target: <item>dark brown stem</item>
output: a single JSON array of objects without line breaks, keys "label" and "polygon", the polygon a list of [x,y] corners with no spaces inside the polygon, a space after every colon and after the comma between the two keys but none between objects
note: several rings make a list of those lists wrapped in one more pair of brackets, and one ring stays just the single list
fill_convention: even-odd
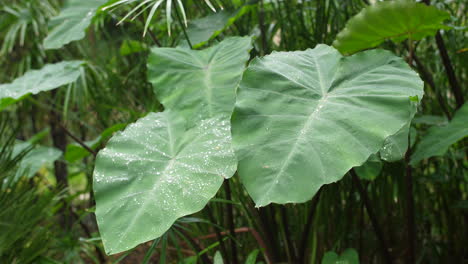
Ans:
[{"label": "dark brown stem", "polygon": [[63,131],[77,143],[90,153],[95,157],[96,157],[97,153],[89,147],[80,139],[71,133],[66,127],[61,124],[59,124],[59,125]]},{"label": "dark brown stem", "polygon": [[434,80],[432,76],[419,59],[416,55],[417,54],[413,54],[413,59],[419,72],[420,73],[422,78],[429,86],[435,94],[440,107],[448,119],[449,120],[451,120],[451,116],[450,112],[447,107],[445,101],[440,92],[436,90],[436,86]]},{"label": "dark brown stem", "polygon": [[[66,135],[64,131],[60,126],[61,120],[62,122],[62,117],[60,113],[55,111],[49,111],[49,122],[51,129],[51,134],[53,146],[65,153],[67,144],[67,140]],[[61,188],[68,188],[68,177],[67,164],[62,160],[58,160],[54,162],[54,169],[57,185]],[[72,225],[70,217],[70,213],[67,206],[67,203],[64,199],[64,206],[60,210],[60,224],[64,230],[70,230]],[[54,102],[51,108],[55,108],[56,90],[52,90],[52,97],[54,98]]]},{"label": "dark brown stem", "polygon": [[299,259],[298,263],[306,263],[306,259],[307,245],[309,240],[309,236],[311,228],[317,208],[322,190],[321,188],[316,194],[313,199],[311,203],[311,205],[304,229],[301,240],[299,250]]},{"label": "dark brown stem", "polygon": [[[462,90],[458,82],[449,56],[442,36],[438,30],[435,36],[436,42],[442,61],[447,74],[448,80],[450,84],[453,93],[455,97],[456,105],[456,110],[462,107],[464,103],[464,99]],[[430,0],[423,0],[424,4],[430,5]]]},{"label": "dark brown stem", "polygon": [[161,44],[152,30],[148,27],[148,32],[151,38],[155,44],[159,47],[163,46]]},{"label": "dark brown stem", "polygon": [[[197,252],[201,252],[202,250],[200,247],[192,238],[183,228],[176,228],[179,233],[183,235],[195,250]],[[207,263],[208,264],[212,264],[213,262],[205,255],[207,254],[204,254],[200,256],[200,257],[203,264]]]},{"label": "dark brown stem", "polygon": [[[214,228],[216,234],[217,240],[218,240],[220,249],[224,263],[229,264],[231,263],[227,260],[227,251],[221,234],[217,227]],[[206,211],[209,219],[211,223],[216,224],[216,220],[210,207],[211,206],[206,206]]]},{"label": "dark brown stem", "polygon": [[406,187],[406,204],[407,218],[406,216],[407,222],[407,236],[408,246],[407,263],[410,264],[416,263],[415,260],[415,246],[416,240],[415,231],[414,208],[413,184],[412,169],[410,163],[411,152],[411,148],[410,135],[408,135],[408,148],[405,155],[406,171],[405,183]]},{"label": "dark brown stem", "polygon": [[284,205],[282,206],[281,207],[281,211],[282,225],[286,242],[286,248],[288,253],[289,259],[289,263],[297,263],[297,254],[296,254],[292,239],[291,238],[291,233],[289,229],[289,222],[288,220],[286,206]]},{"label": "dark brown stem", "polygon": [[456,103],[456,109],[458,109],[462,107],[464,103],[464,99],[462,91],[460,86],[455,75],[455,73],[450,59],[442,37],[439,31],[436,34],[436,41],[442,60],[445,70],[446,70],[448,79],[452,89],[452,91],[455,97]]},{"label": "dark brown stem", "polygon": [[264,19],[264,7],[263,0],[260,0],[260,4],[259,7],[260,9],[258,14],[259,24],[261,34],[262,46],[262,51],[261,55],[264,55],[268,53],[268,44],[267,39],[265,26]]},{"label": "dark brown stem", "polygon": [[383,230],[379,224],[377,217],[370,202],[370,200],[366,191],[363,187],[361,181],[353,169],[351,168],[350,173],[363,201],[375,232],[380,244],[381,250],[383,257],[383,259],[386,264],[390,264],[393,262],[390,253],[389,253],[387,244],[383,234]]},{"label": "dark brown stem", "polygon": [[[235,238],[236,238],[235,233],[234,217],[233,212],[233,207],[232,203],[228,203],[227,206],[227,218],[226,220],[228,225],[229,231],[231,238],[230,242],[231,250],[231,260],[233,264],[238,264],[237,254],[237,250]],[[231,190],[230,185],[228,180],[224,180],[224,187],[226,195],[226,199],[230,201],[232,200]]]}]

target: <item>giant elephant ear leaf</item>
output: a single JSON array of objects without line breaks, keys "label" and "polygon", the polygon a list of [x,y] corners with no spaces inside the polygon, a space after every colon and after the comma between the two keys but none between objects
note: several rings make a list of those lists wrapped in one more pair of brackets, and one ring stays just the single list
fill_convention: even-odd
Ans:
[{"label": "giant elephant ear leaf", "polygon": [[84,61],[64,61],[56,64],[49,64],[38,70],[31,70],[25,73],[23,76],[16,79],[11,83],[7,84],[0,84],[0,111],[7,106],[20,100],[27,94],[36,94],[43,91],[48,91],[76,81],[80,75],[80,68]]},{"label": "giant elephant ear leaf", "polygon": [[236,159],[230,145],[231,139],[228,121],[215,118],[203,120],[195,127],[187,130],[185,120],[172,112],[166,111],[161,113],[152,113],[130,125],[122,132],[113,137],[97,157],[94,173],[94,188],[96,200],[96,215],[103,243],[107,253],[112,254],[128,250],[139,244],[162,236],[178,218],[201,210],[216,193],[222,184],[223,180],[232,176],[236,169]]},{"label": "giant elephant ear leaf", "polygon": [[414,165],[426,158],[444,155],[451,145],[468,136],[468,104],[465,103],[456,113],[453,119],[447,125],[441,126],[435,126],[430,128],[427,133],[417,145],[413,154],[411,157],[411,164]]},{"label": "giant elephant ear leaf", "polygon": [[98,8],[110,0],[68,0],[65,7],[61,11],[59,15],[53,18],[50,22],[52,29],[51,31],[44,40],[44,49],[58,49],[73,41],[79,40],[85,37],[85,32],[88,27]]},{"label": "giant elephant ear leaf", "polygon": [[251,50],[251,39],[247,37],[235,37],[226,39],[220,43],[207,49],[199,51],[180,48],[152,48],[148,63],[148,72],[149,80],[153,85],[156,96],[166,108],[178,113],[193,125],[200,120],[213,117],[221,114],[228,120],[235,104],[235,91],[240,80]]},{"label": "giant elephant ear leaf", "polygon": [[408,0],[391,1],[378,2],[365,8],[359,13],[348,21],[345,27],[337,36],[333,44],[342,54],[351,54],[361,50],[375,47],[387,40],[398,42],[408,38],[415,40],[419,40],[427,36],[434,35],[438,29],[447,29],[448,27],[442,24],[443,21],[451,17],[449,14],[434,7]]},{"label": "giant elephant ear leaf", "polygon": [[342,57],[338,51],[326,45],[318,45],[315,49],[295,52],[278,52],[253,61],[246,70],[238,90],[238,96],[232,120],[233,145],[239,161],[238,172],[247,190],[258,206],[264,206],[270,203],[280,203],[303,202],[309,200],[322,185],[337,181],[351,168],[363,164],[371,154],[376,153],[382,146],[386,138],[394,134],[409,122],[415,104],[414,97],[421,98],[423,94],[423,83],[415,72],[401,59],[386,51],[380,50],[367,51],[348,57]]}]

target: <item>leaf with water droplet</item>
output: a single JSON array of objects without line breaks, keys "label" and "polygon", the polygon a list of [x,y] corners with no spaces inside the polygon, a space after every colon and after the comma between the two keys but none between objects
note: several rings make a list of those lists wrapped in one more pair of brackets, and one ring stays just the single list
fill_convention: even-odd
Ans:
[{"label": "leaf with water droplet", "polygon": [[233,144],[239,161],[238,174],[258,207],[272,203],[283,203],[304,202],[310,199],[322,185],[340,180],[348,170],[365,162],[371,154],[378,152],[387,137],[394,134],[410,121],[414,113],[414,104],[409,97],[423,98],[423,83],[415,72],[400,58],[387,51],[379,50],[366,51],[345,58],[334,48],[319,44],[316,48],[304,51],[288,52],[277,52],[267,56],[253,60],[245,72],[238,90],[238,95],[232,119]]},{"label": "leaf with water droplet", "polygon": [[106,148],[99,152],[94,173],[94,188],[96,200],[96,215],[102,240],[107,253],[112,254],[128,250],[139,244],[156,238],[164,234],[177,218],[200,211],[216,193],[220,187],[224,179],[232,176],[236,169],[236,159],[232,150],[229,123],[221,118],[216,117],[200,121],[198,125],[187,130],[187,122],[172,111],[166,111],[161,113],[151,113],[128,126],[124,131],[117,134],[109,141]]}]

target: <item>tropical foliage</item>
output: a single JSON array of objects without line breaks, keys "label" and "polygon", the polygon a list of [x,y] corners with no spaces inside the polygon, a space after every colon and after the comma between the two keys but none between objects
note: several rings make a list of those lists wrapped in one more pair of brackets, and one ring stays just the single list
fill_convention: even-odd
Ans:
[{"label": "tropical foliage", "polygon": [[467,261],[468,161],[467,157],[468,113],[466,84],[468,80],[467,5],[462,1],[453,1],[281,0],[139,0],[0,0],[0,122],[0,263],[8,263],[374,263],[463,263]]}]

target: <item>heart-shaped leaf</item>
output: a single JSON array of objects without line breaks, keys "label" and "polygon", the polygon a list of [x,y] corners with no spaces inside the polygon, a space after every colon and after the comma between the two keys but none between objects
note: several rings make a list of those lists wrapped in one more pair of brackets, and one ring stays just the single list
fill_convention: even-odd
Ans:
[{"label": "heart-shaped leaf", "polygon": [[235,91],[249,56],[249,52],[251,48],[251,39],[246,37],[229,38],[214,46],[204,50],[199,51],[180,48],[153,48],[148,61],[148,72],[149,80],[153,85],[156,95],[165,108],[178,113],[185,118],[190,124],[194,124],[201,120],[219,115],[223,115],[228,119],[232,112],[235,101]]},{"label": "heart-shaped leaf", "polygon": [[414,109],[414,97],[422,98],[423,92],[423,83],[415,72],[401,59],[386,51],[380,50],[367,51],[348,57],[342,57],[337,50],[325,45],[318,45],[315,49],[295,52],[278,52],[253,61],[244,73],[238,92],[238,97],[232,120],[233,144],[239,161],[238,172],[247,190],[258,206],[264,206],[270,203],[304,202],[310,199],[322,185],[337,181],[351,168],[363,164],[371,154],[376,153],[382,146],[386,138],[394,134],[411,120]]},{"label": "heart-shaped leaf", "polygon": [[427,36],[434,35],[438,29],[445,29],[449,28],[441,23],[450,17],[449,13],[439,10],[435,7],[407,0],[392,1],[378,2],[365,8],[359,13],[348,21],[345,27],[337,36],[333,44],[342,54],[349,54],[377,46],[386,40],[390,40],[399,42],[407,38],[414,40],[419,40]]},{"label": "heart-shaped leaf", "polygon": [[236,160],[230,145],[231,139],[228,122],[214,118],[201,121],[196,127],[186,130],[186,122],[176,114],[167,111],[162,113],[152,113],[132,124],[112,138],[105,149],[98,154],[94,175],[94,188],[96,200],[96,215],[102,240],[107,253],[112,254],[127,250],[139,244],[156,238],[164,234],[177,218],[200,211],[216,193],[222,184],[223,179],[231,177],[236,169]]}]

